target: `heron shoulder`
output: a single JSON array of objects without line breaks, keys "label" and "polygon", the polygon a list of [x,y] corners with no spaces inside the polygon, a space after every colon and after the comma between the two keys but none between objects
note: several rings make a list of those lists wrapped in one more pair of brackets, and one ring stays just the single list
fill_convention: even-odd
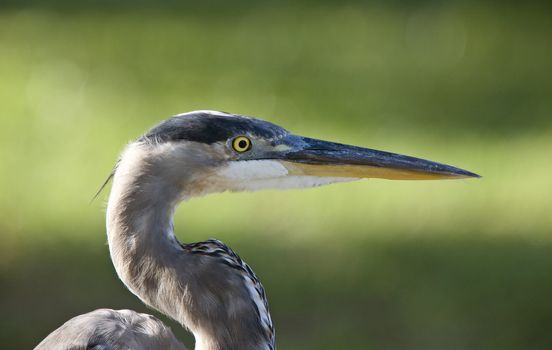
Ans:
[{"label": "heron shoulder", "polygon": [[34,350],[65,349],[93,349],[97,350],[120,349],[133,349],[140,350],[153,349],[186,350],[185,346],[177,340],[170,328],[166,326],[159,320],[153,316],[129,310],[100,309],[74,317],[53,332],[38,345]]}]

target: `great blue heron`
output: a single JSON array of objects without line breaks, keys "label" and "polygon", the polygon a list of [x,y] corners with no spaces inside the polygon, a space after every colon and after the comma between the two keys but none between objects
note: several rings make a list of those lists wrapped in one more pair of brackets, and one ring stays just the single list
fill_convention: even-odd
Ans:
[{"label": "great blue heron", "polygon": [[[147,305],[174,319],[193,333],[197,350],[242,350],[275,349],[275,335],[264,289],[251,268],[226,245],[216,240],[187,244],[180,243],[174,235],[172,218],[176,207],[183,200],[213,192],[310,187],[365,178],[410,179],[453,179],[475,177],[479,175],[454,167],[407,156],[297,136],[276,125],[257,119],[215,111],[196,111],[175,116],[163,122],[126,147],[112,175],[113,183],[107,209],[107,230],[110,253],[117,273],[126,286]],[[128,310],[118,311],[103,309],[73,318],[38,344],[38,349],[184,349],[168,328],[155,318]]]}]

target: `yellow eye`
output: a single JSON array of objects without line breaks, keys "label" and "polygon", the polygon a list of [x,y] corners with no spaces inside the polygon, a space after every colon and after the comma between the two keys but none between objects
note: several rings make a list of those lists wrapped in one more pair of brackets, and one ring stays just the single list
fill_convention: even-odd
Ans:
[{"label": "yellow eye", "polygon": [[251,147],[251,140],[248,138],[244,136],[237,136],[232,142],[232,146],[234,150],[240,153],[242,153],[248,151]]}]

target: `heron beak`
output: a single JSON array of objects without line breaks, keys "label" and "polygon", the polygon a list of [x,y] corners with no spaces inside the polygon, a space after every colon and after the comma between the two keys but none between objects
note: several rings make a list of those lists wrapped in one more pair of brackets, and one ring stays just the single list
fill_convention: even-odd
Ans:
[{"label": "heron beak", "polygon": [[289,170],[289,175],[303,176],[358,178],[377,178],[397,180],[427,180],[473,178],[480,178],[477,174],[455,167],[435,162],[413,157],[365,148],[295,136],[286,143],[290,150],[281,153],[280,162]]}]

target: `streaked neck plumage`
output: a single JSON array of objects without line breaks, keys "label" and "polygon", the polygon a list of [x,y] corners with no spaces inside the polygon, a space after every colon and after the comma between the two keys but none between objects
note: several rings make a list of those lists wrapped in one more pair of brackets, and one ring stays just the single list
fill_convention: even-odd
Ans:
[{"label": "streaked neck plumage", "polygon": [[211,186],[207,192],[204,178],[194,176],[199,173],[206,175],[215,164],[200,163],[193,156],[194,152],[186,152],[182,145],[170,144],[155,145],[144,143],[135,143],[128,146],[116,168],[107,210],[107,229],[110,252],[117,273],[126,286],[145,303],[176,320],[193,333],[196,339],[195,350],[252,349],[274,349],[273,331],[262,287],[249,267],[227,247],[219,241],[210,241],[186,245],[179,243],[174,235],[172,220],[175,208],[185,198],[213,191]]}]

